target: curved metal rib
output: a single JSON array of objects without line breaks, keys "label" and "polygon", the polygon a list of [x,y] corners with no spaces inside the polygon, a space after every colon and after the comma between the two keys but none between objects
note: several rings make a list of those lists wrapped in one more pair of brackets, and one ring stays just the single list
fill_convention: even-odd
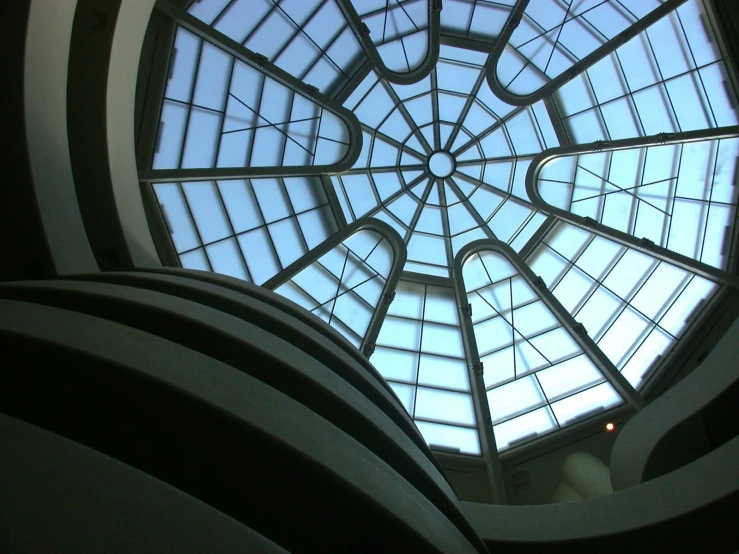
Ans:
[{"label": "curved metal rib", "polygon": [[357,36],[364,51],[381,77],[390,82],[401,85],[408,85],[416,82],[427,76],[434,68],[438,60],[439,52],[439,45],[441,0],[428,0],[429,21],[428,34],[428,42],[426,56],[421,64],[407,72],[402,73],[391,70],[387,67],[379,53],[376,46],[370,38],[360,17],[350,0],[337,0],[337,4],[344,15],[348,23]]},{"label": "curved metal rib", "polygon": [[536,156],[529,167],[526,177],[526,191],[533,205],[544,212],[579,226],[586,225],[590,232],[609,238],[625,246],[638,249],[647,248],[651,256],[715,282],[739,288],[739,276],[727,272],[655,244],[646,244],[643,240],[632,235],[576,215],[566,210],[552,206],[543,200],[538,190],[537,184],[539,173],[546,163],[558,157],[586,153],[612,151],[647,146],[654,146],[694,142],[709,139],[731,138],[739,135],[739,125],[712,129],[665,134],[611,141],[600,141],[584,145],[553,148],[545,151]]},{"label": "curved metal rib", "polygon": [[[349,225],[309,252],[263,284],[264,287],[273,290],[286,282],[334,248],[353,235],[362,230],[374,231],[387,239],[393,250],[393,262],[381,295],[382,299],[390,298],[397,285],[407,258],[407,251],[405,243],[400,235],[388,223],[372,218],[362,218]],[[379,333],[390,304],[388,301],[381,301],[374,311],[366,332],[361,342],[360,349],[366,355],[370,353]]]},{"label": "curved metal rib", "polygon": [[559,75],[551,79],[545,75],[548,82],[536,90],[524,95],[520,95],[509,92],[499,81],[497,75],[497,67],[501,57],[514,31],[519,25],[528,5],[531,0],[519,0],[504,27],[489,58],[486,70],[488,83],[494,94],[507,103],[518,106],[525,106],[533,103],[550,94],[567,82],[580,74],[630,40],[639,33],[684,3],[687,0],[667,0],[660,6],[610,40],[603,44]]},{"label": "curved metal rib", "polygon": [[362,133],[359,121],[353,113],[313,87],[296,78],[263,57],[205,23],[167,0],[157,0],[156,6],[158,10],[171,18],[179,25],[205,41],[217,46],[228,54],[304,97],[316,105],[332,113],[342,121],[348,131],[348,147],[343,159],[334,164],[328,165],[277,166],[269,167],[227,167],[184,169],[158,169],[140,170],[139,179],[147,182],[194,181],[264,177],[319,175],[330,172],[342,172],[352,167],[359,157],[362,147]]}]

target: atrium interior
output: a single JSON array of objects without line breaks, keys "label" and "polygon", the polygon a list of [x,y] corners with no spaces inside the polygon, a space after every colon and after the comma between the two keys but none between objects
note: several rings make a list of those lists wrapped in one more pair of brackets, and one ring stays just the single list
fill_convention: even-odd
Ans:
[{"label": "atrium interior", "polygon": [[[159,1],[158,11],[176,23],[162,97],[146,101],[158,112],[139,151],[140,178],[152,185],[181,267],[218,272],[273,289],[324,319],[364,352],[392,386],[433,449],[480,456],[551,438],[582,420],[597,419],[601,426],[618,414],[639,410],[700,318],[735,287],[737,121],[734,79],[710,16],[702,1],[444,1],[246,1],[204,0],[185,7]],[[346,232],[353,223],[382,221],[387,227]],[[332,240],[331,251],[316,248]]]},{"label": "atrium interior", "polygon": [[734,518],[739,508],[739,230],[739,10],[731,0],[19,0],[3,5],[7,102],[3,108],[8,184],[0,193],[0,444],[0,549],[12,552],[114,551],[333,552],[698,552],[737,552]]}]

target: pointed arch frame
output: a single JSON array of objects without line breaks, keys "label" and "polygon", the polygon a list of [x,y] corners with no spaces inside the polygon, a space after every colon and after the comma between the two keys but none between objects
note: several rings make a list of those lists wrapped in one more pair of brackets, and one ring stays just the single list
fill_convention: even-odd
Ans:
[{"label": "pointed arch frame", "polygon": [[292,76],[261,55],[247,48],[174,4],[169,0],[157,0],[154,8],[170,18],[178,25],[205,41],[219,48],[236,59],[265,75],[337,116],[348,129],[348,145],[344,157],[339,162],[329,165],[312,165],[257,167],[228,167],[181,169],[139,169],[139,179],[146,182],[199,181],[268,177],[302,176],[341,172],[352,167],[361,153],[363,137],[359,121],[355,115],[336,101],[317,89]]},{"label": "pointed arch frame", "polygon": [[356,10],[350,0],[337,0],[337,4],[357,37],[365,53],[372,63],[380,76],[389,82],[400,85],[407,85],[415,83],[429,75],[436,65],[438,60],[440,45],[440,13],[442,9],[442,0],[427,0],[429,18],[427,52],[425,57],[421,64],[412,70],[403,73],[390,70],[384,62]]},{"label": "pointed arch frame", "polygon": [[[552,79],[545,76],[548,82],[531,93],[523,95],[512,94],[500,82],[497,77],[497,67],[501,57],[513,33],[520,23],[531,0],[519,0],[511,12],[490,56],[486,68],[486,75],[489,86],[496,96],[507,103],[518,106],[525,106],[533,103],[549,95],[567,82],[574,78],[636,36],[654,23],[674,10],[688,0],[667,0],[657,8],[610,40],[606,42],[556,77]],[[529,65],[533,65],[528,59]]]},{"label": "pointed arch frame", "polygon": [[361,342],[359,349],[369,359],[391,302],[407,258],[407,248],[402,238],[388,223],[372,218],[362,218],[343,228],[328,239],[268,280],[262,286],[273,291],[285,283],[333,249],[337,247],[353,235],[364,230],[376,232],[388,241],[393,251],[393,261],[380,296],[381,300],[379,304],[373,312],[366,332]]}]

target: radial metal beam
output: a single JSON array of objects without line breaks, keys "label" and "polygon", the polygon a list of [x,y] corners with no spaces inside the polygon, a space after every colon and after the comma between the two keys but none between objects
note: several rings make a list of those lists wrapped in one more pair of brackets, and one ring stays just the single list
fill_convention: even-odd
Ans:
[{"label": "radial metal beam", "polygon": [[571,144],[571,142],[561,117],[558,112],[558,108],[552,95],[548,95],[543,98],[543,102],[560,146],[567,146]]},{"label": "radial metal beam", "polygon": [[[514,31],[519,25],[530,0],[519,0],[509,17],[498,39],[487,63],[486,72],[489,86],[496,96],[507,103],[518,106],[527,106],[532,104],[555,91],[568,81],[580,74],[627,42],[636,35],[687,1],[685,0],[668,0],[635,23],[610,40],[606,42],[556,77],[551,79],[542,73],[542,77],[549,81],[532,93],[519,95],[510,92],[498,80],[496,68],[505,49]],[[531,62],[527,59],[528,65],[533,66]]]},{"label": "radial metal beam", "polygon": [[715,282],[739,288],[739,276],[709,265],[632,235],[572,213],[570,211],[552,206],[543,200],[538,190],[538,178],[543,167],[549,162],[557,158],[595,152],[605,152],[644,147],[686,143],[710,140],[732,138],[739,136],[739,125],[679,133],[663,133],[658,135],[611,141],[598,141],[594,143],[548,149],[536,156],[530,165],[526,177],[526,191],[533,205],[545,213],[554,215],[574,225],[587,227],[590,232],[613,240],[627,247],[646,250],[653,257]]},{"label": "radial metal beam", "polygon": [[427,76],[433,69],[438,61],[439,47],[441,0],[427,0],[429,18],[427,51],[424,59],[421,64],[407,72],[397,72],[389,69],[383,60],[369,34],[369,30],[361,19],[350,0],[337,0],[337,4],[357,37],[364,51],[382,78],[395,84],[406,85],[417,82]]},{"label": "radial metal beam", "polygon": [[526,260],[541,242],[543,239],[549,232],[559,219],[553,215],[548,215],[546,220],[542,223],[532,236],[520,250],[519,255],[522,260]]},{"label": "radial metal beam", "polygon": [[277,166],[271,167],[235,167],[180,169],[157,169],[141,170],[139,174],[140,180],[149,182],[198,181],[260,177],[273,177],[319,175],[325,173],[337,173],[352,167],[360,155],[362,146],[362,133],[360,124],[356,116],[338,102],[315,88],[294,77],[273,63],[195,17],[168,0],[157,0],[155,5],[156,9],[173,19],[178,25],[219,48],[241,62],[246,64],[312,102],[316,105],[336,115],[346,126],[348,134],[347,150],[342,160],[334,164],[326,165]]},{"label": "radial metal beam", "polygon": [[347,227],[348,223],[343,209],[339,200],[338,195],[333,184],[330,177],[326,175],[322,175],[320,178],[331,210],[339,230],[340,231]]}]

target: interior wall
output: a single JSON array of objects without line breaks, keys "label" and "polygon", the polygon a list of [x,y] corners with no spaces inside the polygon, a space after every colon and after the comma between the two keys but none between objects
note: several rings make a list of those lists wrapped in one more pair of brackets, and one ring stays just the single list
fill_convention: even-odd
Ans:
[{"label": "interior wall", "polygon": [[0,489],[0,549],[4,552],[32,552],[36,554],[63,552],[193,552],[286,552],[248,527],[200,501],[143,472],[75,442],[0,413],[0,468]]},{"label": "interior wall", "polygon": [[77,200],[70,159],[67,131],[67,74],[72,30],[77,0],[33,0],[30,5],[24,56],[24,111],[28,152],[37,205],[55,269],[60,274],[97,271],[98,267],[86,236]]},{"label": "interior wall", "polygon": [[134,133],[135,121],[136,79],[144,38],[155,0],[137,0],[136,2],[122,1],[119,9],[113,41],[107,87],[107,134],[109,149],[110,174],[116,206],[121,218],[124,234],[133,263],[137,267],[151,267],[162,266],[150,233],[138,183]]}]

